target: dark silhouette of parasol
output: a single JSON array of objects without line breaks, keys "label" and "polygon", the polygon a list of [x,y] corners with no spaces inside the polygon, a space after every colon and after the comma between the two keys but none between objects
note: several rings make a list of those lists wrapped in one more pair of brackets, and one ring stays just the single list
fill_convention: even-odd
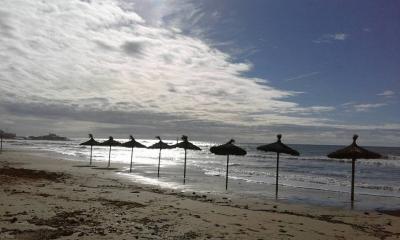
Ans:
[{"label": "dark silhouette of parasol", "polygon": [[210,152],[211,152],[217,155],[225,155],[227,156],[226,173],[226,189],[227,191],[228,183],[229,161],[229,156],[232,155],[237,155],[242,156],[247,154],[247,152],[243,149],[235,145],[234,144],[235,140],[233,139],[230,140],[230,141],[225,144],[217,146],[214,146],[210,148]]},{"label": "dark silhouette of parasol", "polygon": [[130,167],[130,171],[128,172],[132,172],[133,153],[133,149],[136,148],[146,148],[146,146],[138,142],[134,139],[132,135],[130,135],[130,141],[123,143],[121,145],[128,148],[131,148],[131,156]]},{"label": "dark silhouette of parasol", "polygon": [[353,143],[350,145],[342,149],[340,149],[327,155],[329,158],[346,159],[352,159],[352,172],[351,193],[351,205],[353,208],[354,202],[354,187],[355,167],[355,163],[356,159],[377,159],[382,157],[380,154],[367,150],[357,145],[356,141],[358,137],[358,135],[354,135],[353,138]]},{"label": "dark silhouette of parasol", "polygon": [[89,140],[80,144],[80,145],[89,146],[90,146],[90,162],[89,166],[93,165],[92,164],[92,154],[93,146],[97,146],[101,144],[98,141],[94,140],[94,138],[92,134],[89,134],[89,138],[90,138]]},{"label": "dark silhouette of parasol", "polygon": [[188,141],[188,137],[184,135],[183,135],[181,139],[182,139],[182,142],[176,144],[171,146],[171,148],[183,148],[184,150],[185,157],[184,158],[184,177],[183,182],[185,185],[186,174],[186,170],[187,154],[187,150],[202,150],[197,146]]},{"label": "dark silhouette of parasol", "polygon": [[160,164],[161,154],[162,149],[170,149],[171,147],[171,146],[163,142],[159,136],[156,136],[157,140],[158,138],[159,140],[160,141],[148,147],[150,149],[159,149],[159,155],[158,168],[157,177],[159,177],[160,168]]},{"label": "dark silhouette of parasol", "polygon": [[261,150],[267,152],[273,152],[277,153],[276,170],[276,178],[275,197],[277,200],[278,196],[278,189],[279,169],[279,157],[281,153],[283,153],[295,156],[300,156],[299,152],[289,147],[281,142],[282,135],[278,133],[277,137],[277,141],[273,143],[264,145],[257,147],[258,150]]},{"label": "dark silhouette of parasol", "polygon": [[3,143],[3,135],[1,131],[0,133],[0,153],[2,153]]},{"label": "dark silhouette of parasol", "polygon": [[108,140],[105,141],[100,144],[102,146],[109,146],[109,158],[107,168],[111,167],[110,166],[111,150],[112,146],[121,146],[121,143],[117,141],[114,140],[112,136],[110,136]]}]

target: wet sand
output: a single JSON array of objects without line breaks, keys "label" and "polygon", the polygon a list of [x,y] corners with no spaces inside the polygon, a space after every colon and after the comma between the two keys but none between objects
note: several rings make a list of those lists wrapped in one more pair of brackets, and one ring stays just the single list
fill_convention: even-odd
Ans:
[{"label": "wet sand", "polygon": [[277,201],[235,197],[227,195],[215,195],[158,188],[129,181],[115,176],[115,170],[92,169],[84,166],[87,162],[74,162],[62,160],[59,156],[41,152],[15,151],[5,151],[0,156],[0,239],[172,239],[400,239],[400,218],[398,212],[354,211],[337,208],[284,203]]}]

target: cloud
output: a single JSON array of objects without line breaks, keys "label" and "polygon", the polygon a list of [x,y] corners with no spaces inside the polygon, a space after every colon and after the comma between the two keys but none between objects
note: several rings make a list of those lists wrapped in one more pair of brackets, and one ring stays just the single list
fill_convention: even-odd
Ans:
[{"label": "cloud", "polygon": [[393,97],[396,93],[394,91],[390,90],[385,90],[387,91],[384,91],[380,93],[376,94],[379,96],[389,97]]},{"label": "cloud", "polygon": [[348,34],[342,33],[337,33],[330,36],[333,38],[333,39],[342,41],[347,39],[348,38]]},{"label": "cloud", "polygon": [[[139,113],[171,115],[201,121],[211,121],[228,124],[249,125],[249,116],[256,112],[266,112],[251,120],[254,125],[264,124],[272,114],[278,116],[281,123],[294,124],[298,122],[316,122],[312,117],[294,117],[287,114],[311,115],[326,111],[330,107],[310,106],[302,106],[288,99],[297,93],[270,87],[264,79],[246,77],[244,74],[254,66],[248,62],[232,62],[229,55],[214,48],[200,38],[181,33],[165,26],[164,18],[176,13],[162,14],[152,25],[136,11],[135,5],[127,5],[122,2],[109,0],[86,2],[76,1],[26,2],[9,0],[0,7],[0,11],[9,13],[6,18],[1,19],[3,25],[10,26],[7,35],[0,34],[0,50],[4,57],[0,70],[1,102],[11,102],[16,105],[21,104],[39,104],[52,103],[70,107],[82,111],[93,111]],[[203,15],[198,7],[183,19],[191,19],[191,25],[199,21]],[[169,18],[167,22],[175,22],[174,28],[181,25]],[[60,112],[65,115],[72,114],[69,110]]]},{"label": "cloud", "polygon": [[380,108],[388,105],[388,103],[357,103],[353,101],[345,103],[342,104],[342,105],[348,112],[352,111],[361,112],[368,112],[374,109]]},{"label": "cloud", "polygon": [[[372,131],[375,138],[363,138],[363,143],[375,144],[379,143],[384,145],[384,141],[396,143],[400,132],[400,124],[374,124],[367,125],[357,124],[340,124],[327,120],[323,122],[319,119],[314,119],[314,122],[306,121],[302,118],[293,117],[292,121],[298,121],[299,125],[291,124],[282,124],[282,116],[270,114],[264,126],[254,125],[250,121],[248,126],[210,121],[185,118],[178,116],[140,112],[111,111],[78,109],[68,105],[50,103],[46,104],[38,103],[9,103],[3,104],[9,114],[0,114],[0,120],[7,129],[12,129],[13,126],[18,125],[18,133],[28,132],[34,135],[42,134],[49,131],[72,136],[84,136],[88,132],[95,133],[97,137],[106,137],[112,134],[116,137],[126,137],[130,134],[140,137],[146,138],[160,134],[167,139],[176,139],[177,135],[190,133],[194,139],[210,141],[210,139],[223,142],[227,138],[235,136],[239,142],[258,142],[273,141],[276,133],[283,133],[287,141],[305,143],[331,143],[342,144],[350,141],[352,133],[357,133],[361,135],[370,136]],[[99,100],[107,103],[107,99],[86,99],[91,103]],[[257,118],[254,114],[251,118]]]},{"label": "cloud", "polygon": [[132,56],[136,56],[139,54],[143,53],[145,46],[146,42],[130,41],[125,41],[121,46],[121,47],[128,55]]},{"label": "cloud", "polygon": [[347,102],[342,104],[341,105],[345,107],[350,106],[355,104],[357,103],[353,101],[349,101],[351,102]]},{"label": "cloud", "polygon": [[379,108],[384,106],[388,106],[387,105],[386,103],[376,103],[372,104],[359,104],[353,105],[354,110],[358,112],[367,112],[373,109]]},{"label": "cloud", "polygon": [[332,43],[334,41],[343,41],[349,38],[349,34],[343,33],[334,33],[332,34],[325,34],[321,36],[315,40],[312,41],[315,43],[319,43],[317,44],[324,43]]},{"label": "cloud", "polygon": [[[217,21],[222,15],[214,12],[204,12],[201,5],[194,5],[190,2],[172,1],[122,1],[114,0],[80,1],[76,0],[32,1],[5,0],[0,6],[0,54],[2,61],[0,68],[0,123],[9,128],[14,128],[18,133],[40,134],[51,129],[57,132],[81,136],[92,130],[105,135],[137,133],[146,136],[159,133],[174,136],[178,133],[192,133],[205,139],[213,137],[223,139],[228,135],[236,135],[251,140],[255,134],[275,135],[276,130],[297,138],[303,132],[314,133],[316,128],[329,132],[350,127],[331,120],[327,116],[336,110],[334,106],[302,105],[293,100],[299,93],[274,87],[265,79],[250,77],[248,73],[255,67],[251,62],[236,61],[231,54],[218,50],[218,44],[204,38],[210,26],[204,27],[207,20]],[[314,72],[304,76],[297,76],[292,80],[318,75]]]},{"label": "cloud", "polygon": [[306,78],[308,78],[320,74],[320,72],[309,72],[311,73],[301,74],[297,76],[292,77],[282,80],[285,81],[289,81],[298,80]]},{"label": "cloud", "polygon": [[11,31],[12,32],[14,30],[12,26],[8,23],[8,19],[9,15],[7,12],[8,11],[0,11],[0,34],[5,37],[12,37]]}]

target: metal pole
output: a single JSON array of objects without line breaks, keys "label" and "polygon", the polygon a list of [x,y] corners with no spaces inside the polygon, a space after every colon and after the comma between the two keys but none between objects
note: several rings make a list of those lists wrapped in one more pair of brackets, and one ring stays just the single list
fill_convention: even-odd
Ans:
[{"label": "metal pole", "polygon": [[111,150],[111,146],[110,144],[109,151],[109,159],[107,168],[110,167],[110,162]]},{"label": "metal pole", "polygon": [[352,161],[352,175],[351,190],[351,206],[353,209],[354,205],[354,188],[355,172],[355,163],[356,159],[353,158]]},{"label": "metal pole", "polygon": [[131,152],[131,156],[130,169],[130,174],[132,172],[132,168],[133,156],[133,146]]},{"label": "metal pole", "polygon": [[227,155],[227,159],[226,172],[226,191],[228,187],[228,179],[229,165],[229,155]]},{"label": "metal pole", "polygon": [[90,155],[90,165],[92,165],[92,147],[93,147],[91,144]]},{"label": "metal pole", "polygon": [[160,147],[159,154],[158,168],[157,178],[158,177],[159,179],[160,166],[161,152],[162,149]]},{"label": "metal pole", "polygon": [[2,133],[0,136],[0,153],[2,153],[3,137]]},{"label": "metal pole", "polygon": [[275,197],[277,200],[278,196],[278,187],[279,171],[279,153],[277,153],[277,157],[276,170],[276,186]]},{"label": "metal pole", "polygon": [[184,164],[184,178],[183,182],[185,185],[186,173],[186,167],[187,155],[187,151],[185,147],[184,152],[185,150]]}]

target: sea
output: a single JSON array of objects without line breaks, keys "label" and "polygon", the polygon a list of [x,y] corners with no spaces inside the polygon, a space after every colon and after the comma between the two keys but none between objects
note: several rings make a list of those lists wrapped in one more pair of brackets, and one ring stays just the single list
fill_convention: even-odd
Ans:
[{"label": "sea", "polygon": [[[122,147],[112,147],[111,154],[111,166],[118,166],[114,174],[135,182],[184,191],[190,191],[246,197],[247,196],[261,199],[275,199],[276,154],[263,152],[256,149],[260,144],[254,143],[236,143],[247,151],[247,156],[230,156],[228,181],[228,190],[225,190],[226,164],[226,156],[216,156],[209,151],[210,147],[221,143],[193,141],[202,151],[187,151],[187,175],[185,185],[183,181],[184,149],[170,149],[162,150],[161,155],[160,178],[157,177],[157,170],[159,150],[134,148],[133,153],[133,171],[129,173],[129,166],[131,155],[131,149]],[[279,167],[279,201],[302,203],[346,208],[350,206],[351,161],[347,160],[330,159],[325,156],[331,152],[343,147],[331,145],[309,145],[293,144],[289,146],[299,151],[301,156],[280,155]],[[380,159],[357,160],[355,174],[355,207],[361,209],[400,209],[400,147],[365,147],[381,154],[385,157]],[[41,150],[61,154],[65,160],[76,161],[85,161],[89,163],[90,147],[78,145],[87,139],[74,138],[70,141],[8,140],[4,143],[5,148]],[[108,165],[109,147],[93,146],[93,164],[102,168]],[[141,139],[136,140],[148,146],[159,140]],[[163,140],[170,144],[175,144],[176,140]],[[129,139],[114,139],[122,143]],[[107,139],[96,139],[100,141]]]}]

